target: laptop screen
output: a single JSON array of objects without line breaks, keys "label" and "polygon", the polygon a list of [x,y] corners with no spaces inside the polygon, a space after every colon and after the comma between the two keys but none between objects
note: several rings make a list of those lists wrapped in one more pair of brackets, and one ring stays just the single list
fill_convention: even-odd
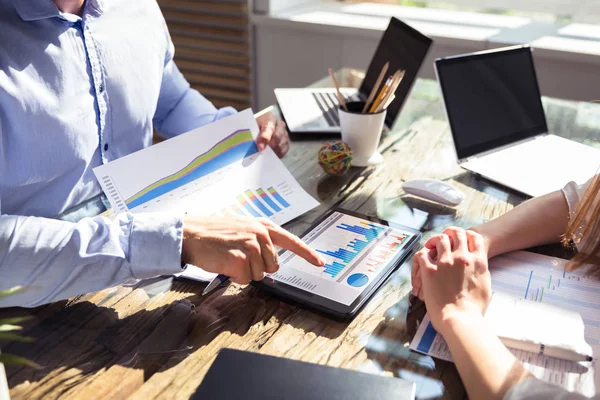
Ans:
[{"label": "laptop screen", "polygon": [[526,45],[506,49],[436,60],[436,69],[444,100],[458,158],[461,159],[530,137],[547,132],[547,127],[531,51]]},{"label": "laptop screen", "polygon": [[432,40],[398,19],[392,17],[389,25],[381,39],[369,66],[359,91],[367,99],[384,65],[389,61],[389,67],[386,75],[391,76],[398,69],[405,70],[405,76],[395,92],[395,99],[388,108],[385,122],[388,127],[392,126],[401,108],[404,103],[432,43]]}]

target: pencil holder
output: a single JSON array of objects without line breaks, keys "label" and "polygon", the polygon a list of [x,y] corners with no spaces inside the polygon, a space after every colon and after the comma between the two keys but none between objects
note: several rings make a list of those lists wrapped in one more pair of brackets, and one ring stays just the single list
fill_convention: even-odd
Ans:
[{"label": "pencil holder", "polygon": [[344,111],[343,107],[339,107],[339,115],[342,140],[347,143],[352,151],[353,156],[352,161],[352,166],[364,167],[380,164],[383,160],[382,155],[377,151],[385,121],[386,113],[386,109],[378,113],[366,114],[361,113],[366,102],[348,102],[346,104],[348,111]]}]

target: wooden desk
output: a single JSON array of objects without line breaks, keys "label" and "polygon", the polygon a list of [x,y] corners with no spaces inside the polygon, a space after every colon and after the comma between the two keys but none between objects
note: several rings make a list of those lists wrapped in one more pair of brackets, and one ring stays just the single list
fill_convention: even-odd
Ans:
[{"label": "wooden desk", "polygon": [[[231,285],[205,298],[199,296],[205,284],[161,278],[137,287],[121,286],[32,310],[4,310],[1,315],[30,313],[34,318],[27,324],[24,333],[37,339],[33,344],[11,343],[3,350],[28,357],[45,367],[41,370],[11,367],[7,371],[13,399],[56,398],[187,398],[195,391],[220,348],[226,347],[247,350],[345,368],[365,370],[420,382],[418,397],[464,398],[466,394],[453,364],[415,355],[410,356],[404,345],[409,342],[424,311],[423,305],[416,301],[407,317],[410,283],[410,262],[401,267],[352,322],[342,323],[283,302],[254,288]],[[428,80],[420,80],[416,85],[394,130],[383,138],[381,148],[385,161],[379,168],[353,169],[346,177],[327,177],[317,165],[316,154],[323,140],[296,141],[284,161],[305,189],[322,203],[320,207],[303,216],[288,228],[299,234],[322,212],[335,205],[403,223],[421,219],[426,238],[452,224],[467,227],[503,214],[524,200],[522,196],[479,179],[458,168],[437,84]],[[599,146],[600,106],[549,99],[544,99],[551,132]],[[447,180],[465,192],[466,199],[456,210],[402,195],[401,182],[416,177],[429,177]],[[343,86],[356,86],[362,77],[357,71],[343,70],[337,73]],[[328,79],[314,85],[326,86]]]}]

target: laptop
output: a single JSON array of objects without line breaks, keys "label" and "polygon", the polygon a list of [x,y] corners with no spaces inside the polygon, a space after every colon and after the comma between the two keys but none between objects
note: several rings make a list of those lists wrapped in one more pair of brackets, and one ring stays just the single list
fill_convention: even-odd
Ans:
[{"label": "laptop", "polygon": [[[392,18],[380,41],[368,68],[364,79],[359,89],[353,88],[339,88],[346,101],[366,101],[385,63],[389,62],[388,75],[392,75],[396,70],[401,69],[406,71],[405,76],[395,92],[395,101],[388,107],[385,123],[387,128],[391,128],[405,101],[431,45],[432,40],[398,19]],[[306,134],[316,133],[327,134],[340,134],[339,116],[337,111],[338,101],[335,89],[331,88],[322,89],[302,88],[278,88],[274,91],[280,109],[290,132]]]},{"label": "laptop", "polygon": [[532,55],[532,49],[526,45],[510,47],[439,59],[435,60],[435,67],[442,94],[459,164],[464,168],[502,185],[533,197],[543,195],[561,188],[571,180],[583,184],[596,173],[600,164],[600,150],[592,147],[554,135],[549,134]]},{"label": "laptop", "polygon": [[191,397],[191,400],[328,400],[336,399],[353,400],[375,399],[390,400],[415,400],[416,383],[392,377],[386,377],[342,368],[338,368],[268,355],[225,348],[221,349],[196,391]]}]

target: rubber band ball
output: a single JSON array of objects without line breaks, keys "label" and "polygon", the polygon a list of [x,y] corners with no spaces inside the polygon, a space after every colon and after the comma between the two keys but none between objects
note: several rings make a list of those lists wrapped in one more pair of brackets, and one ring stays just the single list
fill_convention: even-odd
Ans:
[{"label": "rubber band ball", "polygon": [[321,147],[318,153],[318,162],[321,167],[327,174],[334,175],[342,175],[348,172],[351,166],[352,156],[352,151],[347,143],[339,140],[333,141],[325,142]]}]

